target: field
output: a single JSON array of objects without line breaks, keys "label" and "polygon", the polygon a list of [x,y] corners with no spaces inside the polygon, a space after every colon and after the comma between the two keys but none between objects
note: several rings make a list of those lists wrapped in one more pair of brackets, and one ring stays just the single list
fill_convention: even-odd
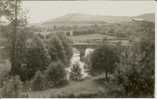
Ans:
[{"label": "field", "polygon": [[29,97],[33,98],[37,98],[41,97],[39,98],[49,97],[53,98],[54,97],[66,97],[73,96],[77,97],[81,95],[82,96],[89,95],[93,96],[92,95],[98,94],[101,89],[102,91],[102,86],[98,84],[92,79],[85,79],[87,80],[77,82],[73,81],[69,82],[69,84],[64,87],[60,88],[55,88],[47,90],[41,91],[32,92],[28,93]]},{"label": "field", "polygon": [[82,44],[82,43],[91,44],[99,44],[103,41],[106,45],[107,44],[111,45],[120,44],[124,46],[128,46],[132,44],[129,40],[125,38],[121,38],[114,36],[107,35],[101,34],[97,34],[99,33],[95,34],[88,34],[84,35],[72,36],[70,38],[73,42],[75,44],[79,44],[77,43]]},{"label": "field", "polygon": [[69,38],[75,43],[76,41],[76,43],[81,42],[93,43],[94,42],[100,42],[100,40],[102,40],[104,38],[110,39],[114,39],[117,37],[107,35],[99,34],[85,34],[87,35],[83,35],[73,36]]}]

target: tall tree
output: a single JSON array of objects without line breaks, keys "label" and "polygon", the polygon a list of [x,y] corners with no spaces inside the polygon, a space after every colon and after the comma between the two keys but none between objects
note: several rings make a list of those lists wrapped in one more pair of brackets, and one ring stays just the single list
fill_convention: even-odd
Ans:
[{"label": "tall tree", "polygon": [[9,25],[5,27],[8,27],[2,32],[8,32],[7,38],[10,44],[9,43],[9,48],[7,49],[10,49],[10,59],[12,66],[12,73],[14,74],[16,67],[17,69],[16,64],[16,43],[18,23],[19,23],[18,20],[18,16],[20,8],[21,0],[1,0],[0,3],[0,17],[5,17],[8,21]]},{"label": "tall tree", "polygon": [[71,55],[72,57],[72,46],[71,48],[69,40],[62,34],[58,33],[57,33],[58,34],[53,34],[49,39],[47,44],[50,56],[51,56],[52,61],[55,61],[59,60],[63,62],[66,66],[69,66]]},{"label": "tall tree", "polygon": [[17,2],[19,1],[15,0],[15,17],[13,21],[14,28],[13,31],[14,35],[13,33],[12,46],[11,60],[12,66],[12,70],[11,70],[14,75],[15,69],[17,69],[18,68],[16,62],[17,64],[16,59],[16,42],[17,28],[18,24],[17,23],[17,19],[18,9]]},{"label": "tall tree", "polygon": [[108,80],[108,73],[112,73],[116,65],[116,62],[120,61],[119,60],[118,55],[116,53],[116,49],[114,47],[110,46],[107,46],[103,45],[101,46],[94,51],[91,57],[91,74],[96,74],[96,75],[98,74],[105,73],[106,77],[106,80]]}]

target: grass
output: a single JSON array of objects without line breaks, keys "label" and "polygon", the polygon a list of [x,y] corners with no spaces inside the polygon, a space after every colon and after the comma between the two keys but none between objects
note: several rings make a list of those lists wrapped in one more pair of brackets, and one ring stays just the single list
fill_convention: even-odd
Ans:
[{"label": "grass", "polygon": [[117,38],[112,36],[100,34],[85,34],[87,35],[83,35],[73,36],[69,38],[75,43],[82,42],[97,42],[98,40],[98,42],[102,40],[104,38],[110,39],[114,39]]},{"label": "grass", "polygon": [[77,96],[82,95],[96,94],[99,93],[100,90],[102,90],[102,86],[99,84],[98,84],[94,81],[92,80],[94,79],[86,79],[86,80],[75,82],[76,81],[71,81],[67,86],[60,88],[55,88],[47,90],[41,91],[32,92],[28,93],[29,95],[29,97],[34,98],[42,98],[47,97],[47,98],[51,97],[51,98],[60,96],[61,97],[67,97],[71,95]]},{"label": "grass", "polygon": [[7,64],[5,60],[0,60],[0,75],[2,72],[9,71],[10,71],[11,67],[8,62]]},{"label": "grass", "polygon": [[124,38],[119,38],[115,36],[106,35],[100,34],[96,33],[98,34],[89,34],[83,35],[73,36],[69,38],[73,41],[73,43],[77,44],[78,43],[86,43],[91,44],[89,43],[97,44],[101,43],[103,40],[103,38],[104,40],[105,38],[104,43],[111,45],[119,44],[122,45],[126,46],[131,45],[130,41]]}]

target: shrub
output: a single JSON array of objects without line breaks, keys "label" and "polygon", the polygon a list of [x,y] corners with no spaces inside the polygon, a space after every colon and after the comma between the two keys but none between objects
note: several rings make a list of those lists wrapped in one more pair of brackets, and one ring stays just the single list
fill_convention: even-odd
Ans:
[{"label": "shrub", "polygon": [[4,85],[4,82],[9,79],[9,71],[4,71],[0,72],[0,87],[1,89]]},{"label": "shrub", "polygon": [[42,75],[41,71],[37,71],[32,81],[32,90],[40,90],[44,89],[44,88],[45,84],[44,86],[45,82],[45,78],[43,74]]},{"label": "shrub", "polygon": [[8,80],[7,80],[2,88],[1,92],[1,96],[7,98],[17,98],[22,97],[21,90],[22,92],[22,82],[20,80],[19,76],[14,76],[12,77]]},{"label": "shrub", "polygon": [[121,97],[127,97],[125,95],[125,91],[123,86],[122,85],[118,85],[114,83],[116,82],[111,81],[107,83],[105,83],[105,95],[103,92],[103,97],[114,98],[121,98],[119,97],[123,98]]},{"label": "shrub", "polygon": [[60,61],[56,61],[58,62],[52,62],[48,67],[45,72],[46,80],[47,78],[48,82],[53,82],[54,85],[56,85],[60,84],[66,80],[66,75],[65,68],[64,64]]},{"label": "shrub", "polygon": [[77,64],[74,64],[72,68],[71,67],[70,78],[72,80],[81,80],[82,76],[81,72],[81,68],[79,67],[79,63],[75,63]]}]

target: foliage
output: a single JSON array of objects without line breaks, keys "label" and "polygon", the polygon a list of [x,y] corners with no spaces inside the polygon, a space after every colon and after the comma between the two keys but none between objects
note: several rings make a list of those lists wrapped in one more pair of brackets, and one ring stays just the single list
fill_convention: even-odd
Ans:
[{"label": "foliage", "polygon": [[81,80],[82,76],[81,69],[79,66],[79,63],[77,63],[73,65],[71,69],[70,75],[70,79],[73,80]]},{"label": "foliage", "polygon": [[[124,92],[123,97],[153,97],[154,93],[154,78],[155,80],[154,73],[154,65],[155,67],[154,60],[154,48],[150,47],[151,43],[150,42],[148,46],[145,46],[147,50],[147,52],[144,48],[140,49],[139,46],[135,47],[135,49],[130,49],[124,50],[121,56],[120,57],[120,61],[117,65],[117,68],[115,72],[113,81],[115,85],[120,86],[121,86],[122,90],[123,88],[125,93]],[[142,43],[139,44],[141,45],[145,45],[144,42]],[[120,93],[119,96],[121,96]]]},{"label": "foliage", "polygon": [[53,61],[57,61],[58,59],[62,59],[63,58],[65,54],[63,46],[61,41],[58,36],[54,35],[48,42],[48,47],[49,53],[51,57],[51,58]]},{"label": "foliage", "polygon": [[5,81],[9,79],[9,71],[1,71],[0,74],[0,87],[1,89],[4,85]]},{"label": "foliage", "polygon": [[113,72],[115,67],[116,67],[116,62],[120,61],[119,60],[118,55],[116,53],[116,49],[114,47],[102,45],[103,46],[101,46],[95,50],[94,51],[91,57],[91,74],[97,74],[104,73],[105,71],[106,75],[106,80],[107,78],[108,73],[112,73]]},{"label": "foliage", "polygon": [[71,48],[70,43],[68,39],[62,34],[59,33],[57,34],[52,35],[48,41],[48,45],[47,43],[48,47],[49,53],[53,62],[54,61],[60,60],[65,64],[68,66],[70,63],[70,59],[72,55],[72,46]]},{"label": "foliage", "polygon": [[125,97],[126,99],[125,92],[125,91],[122,85],[119,85],[115,84],[115,82],[111,80],[112,81],[110,81],[107,83],[105,83],[105,92],[101,92],[104,93],[102,95],[103,97],[112,98],[124,98]]},{"label": "foliage", "polygon": [[41,71],[37,71],[32,81],[32,90],[40,90],[44,89],[45,85],[45,80],[46,82],[45,77],[42,73]]},{"label": "foliage", "polygon": [[18,7],[19,10],[20,6],[21,0],[16,0],[17,2],[17,4],[15,4],[15,1],[5,0],[1,1],[0,2],[0,14],[1,12],[0,17],[3,16],[4,16],[11,21],[14,19],[15,15],[14,11],[15,13],[15,7]]},{"label": "foliage", "polygon": [[70,44],[72,44],[70,40],[71,39],[69,39],[64,35],[66,34],[57,33],[57,35],[60,39],[62,42],[64,48],[65,54],[65,64],[69,65],[70,64],[70,60],[73,54],[72,49],[72,45]]},{"label": "foliage", "polygon": [[120,51],[120,53],[119,57],[120,61],[118,63],[117,61],[117,66],[114,73],[112,78],[109,83],[106,83],[105,91],[106,89],[107,91],[107,95],[110,97],[154,97],[154,87],[155,73],[154,69],[155,65],[154,60],[155,62],[155,55],[154,57],[155,52],[154,35],[154,27],[153,23],[147,22],[141,22],[137,24],[141,26],[138,29],[138,33],[136,34],[141,34],[139,38],[141,40],[138,42],[132,47],[125,48]]},{"label": "foliage", "polygon": [[22,66],[23,64],[26,65],[23,62],[25,57],[24,54],[25,54],[24,49],[26,47],[24,47],[26,39],[24,38],[26,35],[25,33],[29,32],[28,31],[26,27],[27,23],[27,19],[25,14],[21,7],[21,0],[13,0],[15,1],[7,0],[2,0],[4,1],[0,1],[0,13],[1,11],[0,17],[2,16],[7,19],[8,23],[8,25],[3,26],[3,28],[2,30],[4,38],[6,38],[6,41],[4,45],[5,47],[5,54],[6,52],[8,56],[12,66],[11,69],[11,74],[14,75],[20,75],[23,81],[24,80],[28,79],[27,77],[23,77],[23,74],[20,72],[23,72],[23,68]]},{"label": "foliage", "polygon": [[27,30],[23,33],[20,32],[18,35],[17,42],[16,46],[17,44],[16,52],[17,50],[16,57],[16,61],[17,63],[16,68],[12,69],[16,74],[20,75],[21,79],[24,81],[29,80],[34,76],[36,71],[41,70],[39,71],[44,71],[46,69],[50,62],[50,58],[49,57],[48,52],[45,47],[43,42],[38,36]]},{"label": "foliage", "polygon": [[22,82],[20,81],[19,76],[14,76],[13,78],[12,76],[10,80],[9,78],[9,80],[5,82],[5,84],[2,89],[1,93],[2,97],[9,98],[17,98],[21,97],[22,86]]},{"label": "foliage", "polygon": [[45,72],[45,76],[46,78],[49,82],[53,82],[55,86],[56,85],[57,85],[65,81],[67,79],[65,78],[66,76],[65,68],[63,67],[65,67],[63,63],[60,61],[55,61],[57,62],[52,62],[47,68]]}]

